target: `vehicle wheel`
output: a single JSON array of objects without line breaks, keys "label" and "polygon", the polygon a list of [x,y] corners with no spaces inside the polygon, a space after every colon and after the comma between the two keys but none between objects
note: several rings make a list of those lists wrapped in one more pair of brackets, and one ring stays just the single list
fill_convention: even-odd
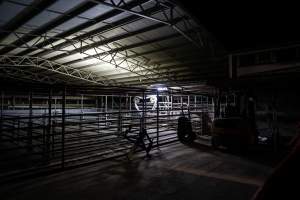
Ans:
[{"label": "vehicle wheel", "polygon": [[213,148],[216,149],[220,146],[220,144],[219,139],[215,136],[213,136],[211,141],[212,145]]},{"label": "vehicle wheel", "polygon": [[196,137],[195,134],[196,133],[190,132],[186,133],[185,134],[180,136],[179,139],[180,141],[184,143],[189,144],[193,143]]},{"label": "vehicle wheel", "polygon": [[192,129],[191,123],[190,120],[184,117],[180,117],[178,121],[178,127],[177,132],[178,138],[182,143],[191,144],[195,140],[196,136]]}]

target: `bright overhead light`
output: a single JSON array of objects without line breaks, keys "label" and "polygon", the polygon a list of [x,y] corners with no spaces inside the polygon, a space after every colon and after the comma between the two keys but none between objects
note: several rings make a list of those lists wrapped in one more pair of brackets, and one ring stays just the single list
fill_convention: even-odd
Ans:
[{"label": "bright overhead light", "polygon": [[168,88],[166,87],[159,87],[158,86],[157,91],[168,91]]}]

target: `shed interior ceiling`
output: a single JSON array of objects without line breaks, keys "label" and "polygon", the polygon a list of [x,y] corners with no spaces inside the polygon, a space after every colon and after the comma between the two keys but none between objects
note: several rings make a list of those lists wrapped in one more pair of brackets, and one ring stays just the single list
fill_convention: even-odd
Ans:
[{"label": "shed interior ceiling", "polygon": [[[0,76],[5,77],[14,77],[34,81],[37,74],[41,76],[49,77],[55,81],[50,83],[94,84],[122,86],[148,86],[153,83],[164,83],[170,86],[183,85],[186,81],[198,83],[202,83],[212,78],[221,78],[226,76],[226,68],[219,62],[224,54],[223,48],[206,29],[193,18],[174,1],[162,0],[128,0],[124,1],[116,0],[105,1],[95,0],[28,0],[24,1],[14,0],[4,0],[0,5],[0,24],[1,28],[0,37]],[[36,59],[41,59],[50,63],[51,71],[40,62],[35,62]],[[20,75],[20,70],[27,72]],[[27,76],[28,72],[34,76]],[[86,74],[83,78],[80,74]],[[24,61],[22,58],[29,59]]]}]

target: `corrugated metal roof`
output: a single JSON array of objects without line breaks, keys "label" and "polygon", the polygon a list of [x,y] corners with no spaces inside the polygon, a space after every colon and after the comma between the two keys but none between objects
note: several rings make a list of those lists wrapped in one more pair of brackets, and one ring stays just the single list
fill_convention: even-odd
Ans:
[{"label": "corrugated metal roof", "polygon": [[[29,56],[45,58],[50,62],[54,62],[92,73],[98,76],[104,76],[126,85],[126,76],[128,76],[128,85],[134,85],[136,80],[136,85],[141,85],[141,80],[147,80],[144,84],[168,79],[169,84],[174,84],[174,80],[167,77],[177,77],[176,71],[172,74],[168,74],[163,67],[172,66],[179,70],[189,69],[184,63],[199,61],[206,57],[215,57],[211,52],[212,45],[217,45],[203,27],[199,25],[177,5],[172,5],[166,0],[159,1],[155,0],[104,1],[106,2],[92,0],[88,1],[80,0],[54,0],[50,2],[29,0],[25,1],[7,1],[0,4],[1,31],[0,40],[0,54],[11,59],[18,59]],[[66,71],[64,76],[58,75],[66,81],[71,77]],[[35,11],[36,15],[30,16],[31,10]],[[10,26],[14,29],[5,29]],[[189,73],[184,74],[193,73],[192,68]],[[181,78],[179,74],[176,80]],[[49,74],[54,76],[55,72]]]}]

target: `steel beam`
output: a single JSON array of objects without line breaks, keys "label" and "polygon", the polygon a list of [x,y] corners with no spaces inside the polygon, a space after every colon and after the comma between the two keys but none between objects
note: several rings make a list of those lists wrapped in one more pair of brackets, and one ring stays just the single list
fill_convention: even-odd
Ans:
[{"label": "steel beam", "polygon": [[[128,50],[134,48],[142,46],[147,45],[165,40],[179,37],[181,35],[179,34],[173,34],[169,35],[153,39],[146,41],[125,46],[121,46],[120,48],[115,48],[108,51],[105,51],[101,53],[97,53],[97,50],[96,53],[98,54],[83,58],[83,60],[85,60],[93,58],[96,56],[99,57],[108,55],[112,55],[116,53]],[[84,46],[77,47],[73,44],[72,44],[75,48],[76,49],[67,52],[67,54],[62,54],[48,58],[51,60],[57,60],[63,58],[67,56],[73,55],[77,53],[83,53],[88,50],[99,47],[100,46],[103,45],[107,44],[108,43],[101,41],[104,39],[103,38],[99,36],[100,37],[98,42],[92,41],[93,42],[92,44],[88,44]],[[99,48],[98,48],[98,50],[102,50]],[[109,46],[104,46],[107,47]]]},{"label": "steel beam", "polygon": [[[131,81],[143,82],[149,80],[147,79],[141,79],[140,77],[136,76],[134,77],[127,77],[129,78],[123,77],[125,78],[113,79],[116,80],[121,84],[124,84]],[[196,74],[192,72],[191,72],[186,69],[176,70],[176,74],[175,76],[175,72],[172,78],[172,74],[167,75],[168,73],[169,72],[164,73],[164,75],[169,76],[169,77],[174,79],[175,80],[177,79],[175,78],[185,75]],[[164,81],[169,81],[171,83],[168,78],[167,80],[166,78],[164,79],[159,78],[155,79],[150,79],[153,80],[154,80],[158,82],[163,80]]]},{"label": "steel beam", "polygon": [[62,82],[61,80],[38,73],[33,72],[29,70],[25,70],[21,69],[18,67],[4,67],[0,66],[0,76],[5,77],[11,77],[12,79],[23,80],[23,81],[25,80],[36,81],[42,83],[53,84],[57,83]]},{"label": "steel beam", "polygon": [[[162,73],[169,72],[176,70],[175,68],[186,68],[190,66],[199,66],[199,67],[211,65],[212,61],[207,60],[203,61],[199,61],[199,57],[192,57],[194,59],[188,59],[191,57],[182,57],[185,59],[178,59],[178,61],[174,58],[173,62],[171,61],[173,60],[156,61],[151,64],[147,64],[150,66],[156,66],[160,69],[157,69],[162,76]],[[129,72],[119,72],[112,70],[100,70],[99,73],[104,76],[110,79],[112,79],[122,77],[130,77],[136,75]],[[102,63],[101,65],[94,65],[96,68],[96,66],[100,69],[105,67],[106,66]],[[146,72],[144,69],[140,69],[143,71],[136,71],[145,73]],[[170,61],[171,63],[179,63],[170,65]],[[190,62],[185,62],[185,61],[189,61]]]},{"label": "steel beam", "polygon": [[93,2],[114,8],[115,9],[123,11],[128,13],[134,15],[158,22],[167,25],[171,27],[179,33],[189,41],[199,48],[201,48],[204,46],[203,39],[203,33],[199,31],[196,32],[196,34],[192,34],[187,30],[193,29],[195,30],[199,27],[195,27],[192,23],[190,17],[184,15],[184,19],[182,21],[182,27],[177,24],[172,23],[173,17],[174,19],[174,14],[180,15],[180,11],[176,10],[176,6],[167,1],[161,0],[152,0],[156,5],[160,5],[163,9],[161,10],[162,14],[162,17],[160,18],[145,14],[143,12],[145,9],[141,3],[139,6],[141,11],[136,11],[132,9],[124,8],[125,7],[127,3],[124,1],[120,1],[112,0],[108,1],[92,0],[88,0],[92,2]]},{"label": "steel beam", "polygon": [[[148,61],[131,60],[126,57],[126,56],[130,52],[126,52],[130,49],[142,46],[151,44],[165,40],[176,38],[180,36],[179,34],[173,34],[171,35],[153,39],[148,41],[137,43],[131,45],[125,46],[123,46],[119,48],[114,48],[108,51],[107,51],[93,55],[89,55],[87,53],[83,52],[82,54],[88,55],[88,56],[83,59],[85,60],[92,59],[94,58],[104,62],[112,65],[116,67],[116,68],[120,68],[138,75],[145,78],[150,79],[155,78],[161,76],[160,72],[159,74],[159,69],[157,65],[148,66],[147,63]],[[53,59],[57,59],[63,57],[61,56],[57,56]],[[96,47],[96,50],[95,47],[93,51],[98,52]],[[122,58],[123,59],[118,59],[118,58]],[[122,55],[122,57],[119,56]],[[125,53],[120,53],[123,52]],[[54,58],[49,58],[52,59]]]},{"label": "steel beam", "polygon": [[[74,54],[76,50],[77,52],[78,53],[82,53],[80,54],[86,55],[85,60],[89,59],[94,58],[99,60],[113,65],[120,68],[136,74],[143,77],[148,79],[155,78],[160,75],[158,66],[147,66],[145,62],[149,62],[147,61],[149,60],[143,61],[128,59],[125,57],[130,53],[126,51],[132,48],[138,47],[142,45],[146,45],[173,38],[179,37],[181,35],[179,34],[173,34],[168,36],[157,38],[151,40],[130,45],[126,46],[122,46],[119,48],[112,48],[108,45],[105,46],[111,50],[108,51],[99,49],[100,48],[94,47],[93,50],[97,53],[92,55],[85,52],[81,52],[74,44],[73,40],[64,39],[67,41],[75,47],[75,50],[71,50],[70,52]],[[141,69],[142,69],[146,70],[142,73],[138,73],[137,71],[141,71]],[[65,56],[58,56],[60,57],[55,57],[55,59],[57,59]],[[123,57],[123,59],[115,60],[121,57]],[[99,53],[99,50],[102,52],[103,53]],[[49,58],[52,59],[54,58]]]},{"label": "steel beam", "polygon": [[[177,73],[177,71],[184,70],[204,71],[211,71],[211,70],[219,68],[219,66],[215,65],[212,64],[214,63],[196,62],[188,62],[188,63],[173,65],[168,65],[160,66],[160,72],[162,75],[167,73],[171,75],[173,73]],[[134,77],[136,78],[139,77],[135,75],[128,72],[124,72],[126,73],[109,74],[104,74],[107,78],[111,79],[116,80],[124,78],[124,79]],[[225,67],[223,68],[224,72],[225,72]],[[173,75],[176,76],[176,74]]]},{"label": "steel beam", "polygon": [[[182,48],[188,45],[186,42],[179,45],[175,45],[161,48],[149,51],[147,51],[139,53],[135,53],[131,55],[126,56],[127,59],[140,57],[143,56],[156,53],[163,52],[168,52],[170,50],[179,49],[177,48]],[[96,66],[100,64],[103,64],[103,62],[98,63],[89,65],[79,66],[81,67],[75,67],[78,69],[85,69],[91,67]],[[83,61],[81,60],[83,59],[76,59],[78,60],[73,60],[65,63],[63,64],[70,65],[75,64]],[[119,58],[115,60],[119,60],[118,61],[126,58]]]},{"label": "steel beam", "polygon": [[[86,60],[94,58],[117,67],[136,74],[143,77],[148,79],[155,78],[159,76],[160,76],[159,69],[156,65],[151,66],[147,66],[147,64],[143,61],[135,60],[131,60],[127,59],[126,55],[130,52],[126,52],[130,49],[142,46],[151,44],[165,40],[166,40],[179,37],[181,36],[178,34],[173,34],[171,35],[153,39],[148,41],[141,42],[126,46],[123,46],[119,48],[112,48],[108,46],[106,47],[111,48],[111,50],[102,52],[103,53],[98,53],[99,49],[94,47],[94,51],[98,54],[91,55],[84,52],[81,53],[88,56],[83,59]],[[52,60],[64,57],[65,56],[58,56],[50,58]],[[121,57],[120,56],[120,55],[122,55],[123,59],[115,60]],[[138,71],[142,71],[143,68],[143,73],[139,73]],[[75,49],[73,53],[74,55],[75,51]],[[77,52],[78,54],[78,50],[76,50]],[[120,53],[123,52],[125,53]]]},{"label": "steel beam", "polygon": [[103,85],[111,85],[112,82],[111,82],[103,77],[101,77],[94,73],[81,70],[75,69],[74,68],[51,61],[42,58],[36,57],[28,57],[16,56],[4,55],[0,55],[0,67],[24,67],[29,66],[39,68],[50,71],[70,77],[86,81],[91,83]]},{"label": "steel beam", "polygon": [[[176,82],[178,83],[184,81],[189,81],[189,79],[198,81],[202,81],[207,80],[221,78],[225,78],[223,71],[219,72],[212,72],[199,74],[195,74],[191,73],[192,74],[185,74],[178,76],[177,77]],[[167,84],[172,84],[167,80],[162,80],[158,79],[156,80],[150,79],[152,80],[142,80],[144,81],[135,80],[120,82],[120,84],[128,86],[134,86],[138,85],[141,86],[145,86],[149,84],[158,83],[156,82]]]},{"label": "steel beam", "polygon": [[[43,48],[49,44],[53,43],[59,40],[59,36],[63,38],[76,33],[82,30],[92,26],[100,22],[104,21],[117,15],[122,13],[124,11],[116,10],[112,10],[96,17],[91,20],[88,21],[63,32],[56,35],[58,37],[54,38],[49,38],[41,43],[35,46],[39,49]],[[114,25],[113,26],[109,25],[103,26],[105,27],[98,28],[88,33],[91,33],[89,34],[84,34],[80,36],[77,37],[77,39],[83,39],[91,36],[94,34],[98,34],[106,30],[110,30],[110,29],[118,27],[126,23],[130,22],[134,19],[138,18],[134,16],[130,16],[130,17],[120,20],[118,24],[114,23]],[[142,3],[148,2],[150,0],[140,0],[136,1],[136,0],[128,3],[127,5],[129,9],[133,8]],[[31,50],[26,50],[22,52],[17,55],[25,55],[33,51]],[[42,54],[33,54],[36,56],[41,56],[45,53],[48,54],[52,51],[48,52],[44,51],[40,53]],[[57,46],[57,48],[62,47],[69,44],[63,43],[59,45],[61,46]]]},{"label": "steel beam", "polygon": [[[99,28],[97,28],[86,33],[80,35],[72,39],[74,40],[83,41],[81,40],[86,40],[90,39],[94,37],[98,37],[105,32],[114,29],[121,27],[124,25],[128,24],[141,19],[141,18],[134,16],[131,16],[124,18],[117,21],[111,24],[109,24]],[[53,45],[53,50],[43,51],[33,55],[37,56],[44,56],[58,49],[63,49],[69,46],[73,46],[67,41],[66,41],[54,46]],[[156,7],[153,7],[148,9],[144,12],[149,13],[154,13],[156,12],[160,9]],[[52,41],[46,40],[45,42],[36,45],[40,48],[47,46],[50,42],[53,43]],[[66,37],[69,35],[63,34],[59,34],[61,35],[57,35],[57,37]],[[21,55],[23,55],[27,52],[23,53],[21,51]]]},{"label": "steel beam", "polygon": [[[43,10],[51,5],[57,1],[58,0],[48,0],[46,1],[36,0],[32,3],[28,6],[28,7],[24,9],[18,14],[10,21],[8,23],[1,27],[2,30],[14,31],[15,30],[22,26],[24,24],[25,24],[34,17],[43,11]],[[0,32],[0,41],[2,41],[7,35],[5,32]]]},{"label": "steel beam", "polygon": [[[105,46],[111,49],[110,51],[101,50],[105,52],[99,53],[98,54],[99,48],[93,47],[95,48],[93,48],[96,53],[95,55],[91,55],[86,53],[87,52],[80,52],[80,51],[74,44],[74,42],[75,41],[66,39],[70,44],[74,45],[75,49],[75,50],[70,51],[68,52],[74,54],[77,52],[87,56],[83,59],[85,60],[95,58],[102,61],[131,72],[148,79],[155,78],[160,75],[158,66],[147,66],[145,62],[149,62],[146,60],[147,61],[132,60],[127,59],[126,56],[129,52],[126,51],[130,49],[141,46],[142,45],[146,45],[164,40],[172,38],[175,38],[180,36],[180,34],[174,34],[172,35],[159,38],[155,38],[155,39],[130,45],[126,46],[122,46],[119,48],[111,48],[109,45]],[[57,56],[51,59],[56,59],[64,57],[65,56]],[[140,70],[144,69],[143,73],[137,73],[137,71],[142,71]],[[121,56],[122,54],[121,59],[120,58],[120,54]]]},{"label": "steel beam", "polygon": [[[20,46],[34,39],[34,38],[31,34],[35,35],[39,35],[43,34],[52,29],[62,24],[68,20],[69,20],[89,9],[95,6],[96,4],[92,2],[84,2],[78,5],[74,8],[68,11],[63,15],[62,15],[47,23],[32,31],[30,31],[30,34],[25,34],[23,37],[17,40],[12,43],[13,45]],[[4,54],[14,49],[13,47],[6,47],[0,50],[0,54]]]}]

